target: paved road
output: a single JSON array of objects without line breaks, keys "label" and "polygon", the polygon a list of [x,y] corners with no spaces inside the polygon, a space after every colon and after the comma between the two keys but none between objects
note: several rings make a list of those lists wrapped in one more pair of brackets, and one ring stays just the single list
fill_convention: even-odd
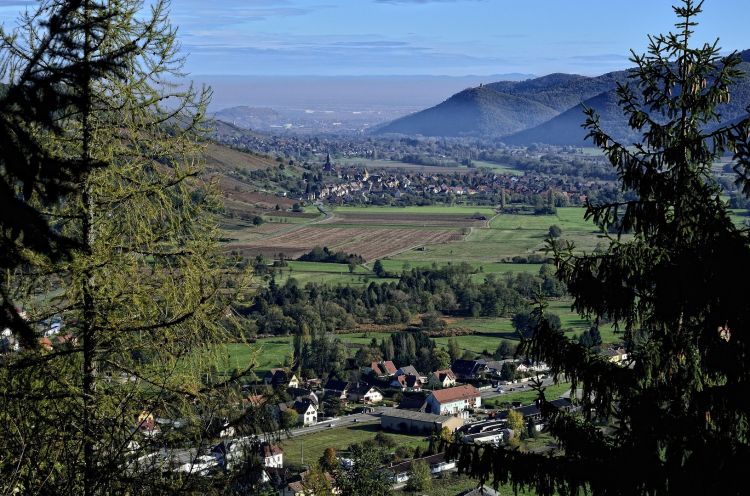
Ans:
[{"label": "paved road", "polygon": [[[323,421],[315,425],[291,430],[289,433],[290,437],[297,437],[327,430],[336,427],[342,427],[357,423],[371,423],[379,420],[380,414],[379,410],[372,413],[363,413],[343,416],[329,421],[330,420]],[[284,437],[285,433],[282,433],[282,437]]]}]

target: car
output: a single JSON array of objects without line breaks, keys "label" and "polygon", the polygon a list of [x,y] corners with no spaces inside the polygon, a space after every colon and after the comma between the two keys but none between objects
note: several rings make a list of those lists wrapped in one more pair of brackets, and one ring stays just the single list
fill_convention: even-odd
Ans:
[{"label": "car", "polygon": [[354,423],[359,422],[359,419],[358,418],[354,418],[353,421]]}]

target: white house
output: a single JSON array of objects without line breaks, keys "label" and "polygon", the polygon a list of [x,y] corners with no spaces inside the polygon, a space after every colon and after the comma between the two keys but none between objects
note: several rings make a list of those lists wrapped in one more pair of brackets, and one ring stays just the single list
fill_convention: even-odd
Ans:
[{"label": "white house", "polygon": [[383,399],[382,392],[377,388],[364,383],[360,383],[356,387],[349,389],[348,396],[349,401],[360,403],[369,404],[380,403]]},{"label": "white house", "polygon": [[264,444],[261,448],[261,455],[263,459],[263,466],[266,468],[283,468],[283,451],[280,446],[276,445],[268,444]]},{"label": "white house", "polygon": [[318,411],[314,402],[309,399],[302,399],[294,402],[293,408],[296,410],[299,415],[299,423],[305,426],[314,425],[317,423]]},{"label": "white house", "polygon": [[425,402],[425,412],[441,415],[451,415],[458,414],[467,410],[477,408],[481,406],[481,396],[478,390],[472,385],[461,386],[438,390],[431,392]]},{"label": "white house", "polygon": [[446,369],[442,370],[438,370],[430,374],[427,382],[427,386],[432,389],[443,388],[447,388],[454,387],[457,382],[455,375],[451,369]]},{"label": "white house", "polygon": [[289,388],[299,388],[300,384],[299,380],[296,375],[282,368],[273,368],[265,374],[263,379],[265,384],[268,384],[275,388],[282,386]]}]

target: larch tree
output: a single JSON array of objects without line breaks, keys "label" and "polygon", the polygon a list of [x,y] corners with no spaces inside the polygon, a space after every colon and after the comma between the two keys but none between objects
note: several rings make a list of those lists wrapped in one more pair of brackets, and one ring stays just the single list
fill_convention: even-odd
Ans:
[{"label": "larch tree", "polygon": [[622,332],[630,359],[624,366],[613,363],[596,351],[570,340],[538,313],[533,332],[523,341],[520,353],[549,365],[552,375],[565,374],[580,394],[581,414],[559,412],[540,395],[542,409],[562,450],[549,454],[522,453],[514,449],[453,447],[463,469],[485,480],[534,489],[539,495],[591,493],[597,495],[746,494],[745,473],[750,464],[749,413],[750,368],[749,364],[750,310],[743,287],[750,278],[750,241],[747,233],[732,222],[711,168],[720,158],[733,154],[739,183],[750,192],[749,118],[728,122],[721,121],[722,105],[730,100],[732,82],[742,75],[741,58],[735,53],[721,57],[718,42],[693,47],[693,34],[702,3],[686,0],[674,8],[678,19],[676,33],[650,37],[647,55],[633,55],[630,82],[618,87],[619,102],[632,127],[643,139],[635,144],[620,143],[601,128],[595,110],[587,110],[586,128],[593,143],[602,149],[617,173],[624,192],[634,192],[637,199],[620,203],[587,204],[586,214],[604,233],[613,232],[607,251],[581,255],[571,243],[550,243],[559,276],[567,284],[576,310],[585,317],[610,320]]},{"label": "larch tree", "polygon": [[[166,3],[158,0],[146,10],[140,0],[78,1],[48,0],[23,18],[18,32],[6,38],[5,50],[20,68],[27,64],[68,68],[56,89],[65,93],[68,104],[55,109],[55,129],[33,128],[43,136],[42,152],[63,164],[78,164],[62,200],[50,205],[43,217],[62,238],[73,241],[67,257],[53,256],[43,250],[25,250],[26,263],[2,281],[24,304],[27,325],[38,334],[20,352],[3,355],[0,370],[0,422],[7,427],[0,439],[0,493],[93,494],[162,493],[200,489],[206,493],[217,490],[190,469],[197,456],[214,442],[220,430],[237,415],[232,376],[220,384],[206,379],[217,362],[217,345],[224,341],[228,299],[220,255],[217,249],[218,231],[213,214],[219,207],[212,185],[201,175],[201,125],[209,92],[174,86],[182,67],[174,30],[168,23]],[[44,323],[56,316],[63,322],[59,332],[45,333]],[[17,80],[10,78],[11,92]]]}]

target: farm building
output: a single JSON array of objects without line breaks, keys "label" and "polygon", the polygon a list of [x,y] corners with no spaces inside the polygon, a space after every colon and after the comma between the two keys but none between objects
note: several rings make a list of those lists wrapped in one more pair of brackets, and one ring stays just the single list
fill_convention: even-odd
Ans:
[{"label": "farm building", "polygon": [[444,428],[454,431],[464,424],[464,420],[456,417],[403,410],[391,408],[384,408],[381,417],[381,426],[385,430],[404,432],[423,433],[428,434]]}]

